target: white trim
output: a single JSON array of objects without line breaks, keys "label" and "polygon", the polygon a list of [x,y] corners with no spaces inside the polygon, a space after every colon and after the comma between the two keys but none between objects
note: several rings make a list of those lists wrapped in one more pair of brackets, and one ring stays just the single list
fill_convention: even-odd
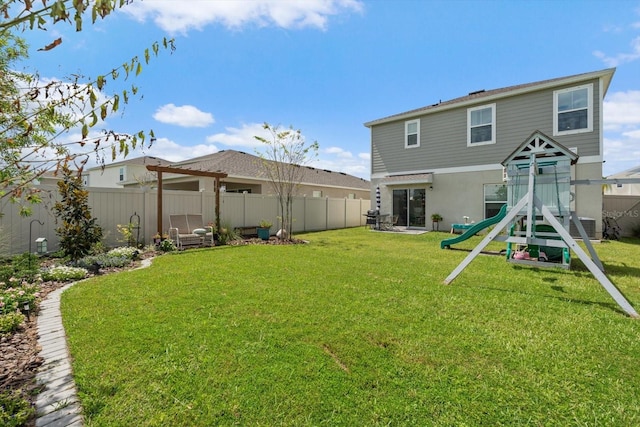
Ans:
[{"label": "white trim", "polygon": [[[553,136],[559,136],[590,132],[593,132],[593,118],[594,114],[593,109],[593,84],[582,85],[553,91]],[[560,94],[577,91],[583,89],[587,89],[587,104],[586,108],[587,112],[587,128],[573,129],[565,131],[558,131],[558,117],[559,113],[558,108],[558,98]],[[577,110],[584,110],[584,108],[576,109]]]},{"label": "white trim", "polygon": [[603,86],[603,82],[601,78],[599,81],[599,95],[598,99],[599,107],[599,153],[602,158],[604,154],[603,151],[603,143],[604,139],[603,134],[604,124],[603,109],[604,111],[603,104],[604,97]]},{"label": "white trim", "polygon": [[[435,175],[440,174],[466,173],[470,172],[499,171],[502,175],[503,166],[500,164],[487,164],[483,165],[465,166],[460,167],[442,168],[418,170],[402,171],[395,172],[391,174],[387,172],[383,173],[371,174],[371,180],[387,178],[390,176],[399,175],[421,174],[432,173]],[[584,156],[578,158],[578,164],[601,163],[602,159],[601,156]]]},{"label": "white trim", "polygon": [[[486,104],[470,108],[467,109],[467,147],[474,147],[483,145],[494,144],[496,143],[496,104],[494,103],[492,104]],[[471,140],[471,131],[472,127],[471,122],[471,116],[474,111],[484,110],[489,108],[491,109],[491,139],[487,141],[484,141],[472,143]],[[486,126],[486,123],[481,126]]]},{"label": "white trim", "polygon": [[602,157],[601,155],[598,155],[594,156],[587,156],[579,157],[577,163],[580,164],[598,163],[602,163],[603,161]]},{"label": "white trim", "polygon": [[[411,120],[405,121],[405,127],[404,148],[406,149],[411,148],[415,148],[420,147],[420,119],[413,119],[415,120]],[[416,124],[417,130],[415,134],[416,134],[416,144],[411,145],[410,146],[408,142],[409,132],[408,127],[412,124]],[[413,133],[410,134],[413,135]]]},{"label": "white trim", "polygon": [[387,172],[383,173],[371,174],[371,180],[386,178],[390,176],[399,175],[422,174],[431,173],[435,174],[437,173],[441,174],[452,173],[477,172],[495,170],[502,171],[503,166],[500,164],[488,164],[484,165],[478,165],[446,168],[402,171],[394,172],[391,174]]}]

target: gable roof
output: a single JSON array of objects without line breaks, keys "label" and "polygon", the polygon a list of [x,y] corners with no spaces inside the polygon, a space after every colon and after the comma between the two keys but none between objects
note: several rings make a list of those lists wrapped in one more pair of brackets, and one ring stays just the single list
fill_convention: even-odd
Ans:
[{"label": "gable roof", "polygon": [[[216,172],[226,172],[230,178],[242,178],[268,180],[263,170],[260,157],[236,150],[223,150],[215,153],[171,164],[170,167]],[[371,190],[369,181],[344,173],[306,166],[302,166],[304,169],[300,183],[309,185],[343,187],[364,190]]]},{"label": "gable roof", "polygon": [[[158,157],[150,156],[135,157],[137,158],[126,159],[116,162],[104,165],[104,167],[122,166],[127,165],[149,165],[166,166],[171,165],[169,161]],[[102,164],[88,169],[89,171],[94,170],[101,169],[103,168]]]},{"label": "gable roof", "polygon": [[635,167],[634,167],[621,172],[616,173],[608,176],[607,178],[633,178],[640,177],[640,165]]},{"label": "gable roof", "polygon": [[576,162],[579,156],[575,153],[556,141],[541,132],[536,130],[517,147],[501,164],[504,166],[513,161],[524,160],[529,161],[531,154],[535,153],[537,158],[550,158],[565,157],[569,159],[572,165]]},{"label": "gable roof", "polygon": [[490,90],[483,90],[472,92],[467,95],[447,101],[442,101],[435,104],[396,114],[364,123],[364,127],[371,127],[377,125],[394,121],[408,119],[423,115],[474,104],[481,102],[489,102],[496,99],[508,97],[549,88],[581,82],[598,78],[602,78],[604,83],[602,97],[606,94],[616,68],[610,68],[603,70],[562,77]]}]

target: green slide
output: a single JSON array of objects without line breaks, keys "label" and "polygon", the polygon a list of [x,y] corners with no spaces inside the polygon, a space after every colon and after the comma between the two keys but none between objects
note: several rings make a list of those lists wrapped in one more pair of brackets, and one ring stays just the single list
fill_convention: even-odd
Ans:
[{"label": "green slide", "polygon": [[458,236],[447,239],[441,241],[441,249],[448,249],[452,245],[466,240],[473,236],[482,230],[498,223],[506,216],[507,210],[507,204],[505,204],[495,216],[479,222],[474,225],[468,229],[462,234]]}]

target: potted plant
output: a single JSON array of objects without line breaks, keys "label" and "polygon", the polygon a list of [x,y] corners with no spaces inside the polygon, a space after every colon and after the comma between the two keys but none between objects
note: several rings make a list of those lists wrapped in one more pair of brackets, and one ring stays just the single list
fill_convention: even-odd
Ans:
[{"label": "potted plant", "polygon": [[257,233],[259,238],[263,240],[269,240],[270,234],[270,228],[272,227],[272,223],[266,220],[262,219],[259,224],[257,228]]},{"label": "potted plant", "polygon": [[169,238],[168,234],[164,233],[162,233],[162,236],[160,233],[156,233],[153,237],[153,241],[155,245],[157,245],[161,243],[163,241]]},{"label": "potted plant", "polygon": [[439,231],[439,222],[443,220],[443,218],[439,213],[435,213],[431,215],[432,225],[432,231]]}]

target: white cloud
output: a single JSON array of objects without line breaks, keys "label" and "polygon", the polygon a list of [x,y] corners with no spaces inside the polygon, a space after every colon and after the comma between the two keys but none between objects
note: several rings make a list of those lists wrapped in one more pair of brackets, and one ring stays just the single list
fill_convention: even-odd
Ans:
[{"label": "white cloud", "polygon": [[167,138],[158,138],[153,144],[150,149],[145,150],[144,155],[148,155],[158,157],[172,162],[176,162],[218,152],[219,150],[214,144],[201,144],[186,146],[181,145]]},{"label": "white cloud", "polygon": [[640,130],[633,130],[635,131],[623,132],[622,135],[627,138],[638,140],[639,144],[640,142]]},{"label": "white cloud", "polygon": [[348,159],[353,158],[353,154],[350,152],[343,149],[339,147],[330,147],[322,151],[328,154],[332,154],[338,156],[336,157]]},{"label": "white cloud", "polygon": [[122,9],[140,21],[151,19],[161,28],[170,33],[186,33],[192,29],[201,30],[209,24],[220,23],[227,28],[236,29],[252,24],[263,27],[268,26],[274,26],[288,29],[309,27],[321,29],[326,29],[328,17],[352,11],[359,12],[364,8],[361,0],[228,0],[210,1],[182,0],[180,1],[147,1],[135,2]]},{"label": "white cloud", "polygon": [[631,53],[620,53],[613,56],[607,56],[604,52],[600,51],[594,51],[593,55],[602,60],[607,66],[612,67],[616,67],[622,64],[634,61],[640,58],[640,37],[637,37],[631,41]]},{"label": "white cloud", "polygon": [[605,133],[603,146],[605,163],[604,168],[605,176],[622,171],[637,165],[640,160],[640,91],[629,90],[624,92],[617,92],[608,94],[603,104],[604,112]]},{"label": "white cloud", "polygon": [[191,105],[177,106],[171,103],[160,107],[153,116],[153,118],[160,122],[176,125],[183,127],[205,127],[215,122],[214,118],[210,113],[206,113]]},{"label": "white cloud", "polygon": [[605,131],[613,131],[631,127],[640,127],[640,91],[628,90],[630,91],[609,93],[603,103]]},{"label": "white cloud", "polygon": [[218,133],[207,137],[205,141],[212,143],[217,143],[229,146],[239,147],[258,147],[262,145],[262,143],[255,139],[254,136],[260,136],[266,138],[270,138],[271,135],[263,129],[263,124],[257,123],[252,123],[250,124],[243,124],[241,128],[229,127],[225,128],[226,133]]}]

